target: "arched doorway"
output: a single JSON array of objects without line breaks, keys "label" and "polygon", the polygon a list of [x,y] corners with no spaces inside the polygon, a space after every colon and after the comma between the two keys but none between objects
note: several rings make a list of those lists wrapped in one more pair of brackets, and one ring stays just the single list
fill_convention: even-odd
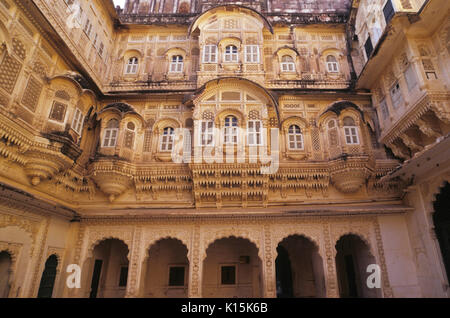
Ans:
[{"label": "arched doorway", "polygon": [[8,298],[10,287],[10,279],[11,271],[12,259],[10,253],[6,251],[2,251],[1,253],[0,251],[0,298]]},{"label": "arched doorway", "polygon": [[351,234],[340,237],[336,244],[336,266],[338,278],[339,291],[340,297],[347,298],[353,297],[358,298],[368,298],[381,297],[381,289],[375,288],[369,288],[367,285],[367,279],[370,273],[367,273],[367,267],[371,264],[376,264],[376,261],[374,257],[370,252],[369,246],[358,236]]},{"label": "arched doorway", "polygon": [[203,272],[202,293],[203,297],[208,297],[231,298],[236,297],[240,298],[257,297],[262,297],[262,266],[257,247],[247,239],[232,237],[217,240],[210,245],[206,251],[206,257],[203,262]]},{"label": "arched doorway", "polygon": [[433,219],[435,230],[436,236],[438,240],[442,256],[443,261],[447,275],[447,279],[450,280],[450,183],[446,181],[446,183],[437,196],[435,201],[433,205],[434,209]]},{"label": "arched doorway", "polygon": [[38,293],[38,298],[52,298],[55,281],[57,272],[58,260],[56,255],[51,255],[46,261],[44,270],[42,274],[41,280]]},{"label": "arched doorway", "polygon": [[152,245],[148,251],[147,257],[144,261],[142,272],[143,277],[142,282],[142,296],[147,297],[152,297],[161,298],[165,297],[174,298],[188,298],[188,292],[189,261],[187,256],[188,250],[186,246],[179,240],[170,238],[160,240]]},{"label": "arched doorway", "polygon": [[290,297],[326,297],[326,292],[322,257],[319,254],[317,246],[310,240],[302,236],[295,235],[287,237],[278,245],[277,249],[278,255],[276,261],[277,297],[281,298]]},{"label": "arched doorway", "polygon": [[122,241],[118,239],[106,239],[101,242],[94,248],[90,266],[91,270],[90,271],[91,275],[89,281],[90,286],[89,297],[92,298],[120,298],[125,296],[128,277],[128,266],[129,262],[127,257],[128,253],[128,246]]}]

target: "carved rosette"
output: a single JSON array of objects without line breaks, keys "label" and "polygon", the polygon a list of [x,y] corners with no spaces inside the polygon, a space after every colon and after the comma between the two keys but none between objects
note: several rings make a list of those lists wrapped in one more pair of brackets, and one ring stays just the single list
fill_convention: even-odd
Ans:
[{"label": "carved rosette", "polygon": [[61,153],[58,149],[33,148],[29,150],[26,154],[27,158],[27,162],[24,169],[27,176],[30,180],[31,184],[35,186],[39,184],[45,180],[50,179],[60,172],[69,169],[73,165],[74,161],[70,158]]},{"label": "carved rosette", "polygon": [[338,190],[343,193],[355,193],[363,186],[370,175],[370,169],[366,166],[367,161],[367,157],[353,157],[351,158],[339,159],[332,162],[331,167],[331,181]]},{"label": "carved rosette", "polygon": [[112,202],[119,196],[125,192],[126,190],[130,189],[133,183],[133,179],[132,174],[127,168],[120,164],[117,165],[110,161],[105,165],[101,161],[93,164],[91,174],[92,179],[98,187],[104,194],[108,196],[109,201]]}]

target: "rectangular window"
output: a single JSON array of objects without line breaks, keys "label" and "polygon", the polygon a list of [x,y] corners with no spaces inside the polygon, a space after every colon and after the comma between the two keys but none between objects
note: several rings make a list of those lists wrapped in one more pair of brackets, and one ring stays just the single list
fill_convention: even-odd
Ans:
[{"label": "rectangular window", "polygon": [[83,122],[83,115],[80,109],[76,108],[72,123],[72,129],[77,133],[80,135],[81,135],[82,126]]},{"label": "rectangular window", "polygon": [[251,120],[249,121],[248,122],[248,145],[252,146],[261,145],[262,145],[262,132],[261,134],[262,128],[262,122],[258,120]]},{"label": "rectangular window", "polygon": [[246,63],[259,63],[259,46],[257,45],[246,45],[245,48],[245,55]]},{"label": "rectangular window", "polygon": [[128,273],[128,266],[122,266],[120,269],[119,287],[126,287],[127,283]]},{"label": "rectangular window", "polygon": [[391,97],[393,105],[394,108],[398,108],[403,102],[403,97],[402,95],[400,86],[398,82],[396,82],[392,87],[390,90]]},{"label": "rectangular window", "polygon": [[391,0],[388,0],[386,4],[383,9],[383,13],[386,20],[386,24],[388,24],[394,15],[395,13]]},{"label": "rectangular window", "polygon": [[224,285],[235,285],[236,283],[236,266],[221,266],[221,284]]},{"label": "rectangular window", "polygon": [[370,35],[366,41],[364,46],[367,58],[367,60],[369,59],[372,52],[373,51],[373,47],[372,42],[370,37]]},{"label": "rectangular window", "polygon": [[204,146],[212,146],[214,143],[214,122],[212,121],[202,121],[201,124],[201,145]]},{"label": "rectangular window", "polygon": [[346,143],[351,145],[354,144],[359,144],[358,136],[357,131],[357,127],[344,127],[345,136],[346,140]]},{"label": "rectangular window", "polygon": [[417,79],[414,68],[413,69],[413,64],[410,64],[406,70],[405,71],[405,80],[407,84],[408,90],[411,91],[417,86]]},{"label": "rectangular window", "polygon": [[103,145],[103,147],[115,147],[117,139],[118,131],[119,130],[115,128],[113,129],[106,129],[105,131],[105,135]]},{"label": "rectangular window", "polygon": [[65,118],[66,110],[67,106],[66,105],[55,101],[52,107],[49,117],[49,119],[61,122],[64,122]]},{"label": "rectangular window", "polygon": [[169,286],[185,286],[185,267],[183,266],[171,266],[169,269]]},{"label": "rectangular window", "polygon": [[217,63],[217,46],[215,45],[205,45],[204,50],[203,59],[203,63]]}]

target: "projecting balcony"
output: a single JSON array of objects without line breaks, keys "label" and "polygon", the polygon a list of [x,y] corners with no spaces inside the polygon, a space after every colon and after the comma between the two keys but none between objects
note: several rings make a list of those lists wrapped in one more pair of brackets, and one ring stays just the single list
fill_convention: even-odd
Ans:
[{"label": "projecting balcony", "polygon": [[128,82],[122,81],[112,82],[108,85],[104,86],[104,90],[112,94],[117,93],[138,91],[142,93],[148,91],[160,91],[183,90],[192,90],[197,88],[197,82],[190,80],[165,80],[161,81],[143,80],[137,80],[139,81]]},{"label": "projecting balcony", "polygon": [[347,80],[343,74],[339,75],[331,76],[324,74],[303,73],[301,76],[301,79],[295,80],[287,79],[283,79],[271,80],[266,82],[266,87],[269,89],[289,89],[293,88],[300,89],[347,89],[351,86],[351,81]]},{"label": "projecting balcony", "polygon": [[365,42],[361,43],[362,50],[361,55],[365,55],[365,60],[364,65],[360,73],[356,88],[361,89],[369,89],[376,79],[380,78],[381,74],[392,61],[392,53],[400,50],[402,46],[410,38],[419,36],[424,37],[431,36],[430,32],[437,29],[435,28],[444,21],[447,10],[444,9],[449,6],[447,0],[424,1],[420,8],[414,7],[394,7],[389,0],[383,10],[383,21],[379,21],[379,28],[378,32],[372,31],[365,39],[361,38],[368,34],[361,33],[356,35]]}]

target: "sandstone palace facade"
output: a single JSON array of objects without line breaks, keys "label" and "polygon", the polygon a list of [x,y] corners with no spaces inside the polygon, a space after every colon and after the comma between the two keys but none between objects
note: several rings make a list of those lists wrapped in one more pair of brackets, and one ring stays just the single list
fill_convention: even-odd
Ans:
[{"label": "sandstone palace facade", "polygon": [[[446,0],[127,0],[124,8],[114,7],[113,0],[0,0],[0,297],[449,297],[450,257],[450,2]],[[372,273],[381,279],[379,289],[366,282]],[[75,287],[77,280],[73,273],[80,273],[80,288]]]}]

